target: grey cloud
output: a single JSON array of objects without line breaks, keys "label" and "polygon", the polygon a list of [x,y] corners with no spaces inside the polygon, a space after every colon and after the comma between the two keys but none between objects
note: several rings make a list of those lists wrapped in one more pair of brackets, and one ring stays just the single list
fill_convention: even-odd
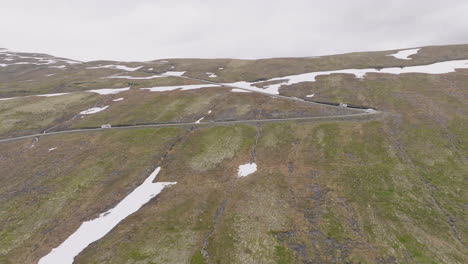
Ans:
[{"label": "grey cloud", "polygon": [[320,1],[290,0],[286,1],[246,0],[229,1],[219,0],[190,1],[150,0],[99,0],[64,1],[60,0],[17,0],[0,2],[1,13],[0,20],[0,46],[15,50],[41,52],[83,60],[109,59],[120,60],[148,60],[173,57],[219,57],[256,58],[290,56],[309,56],[358,51],[389,49],[441,44],[468,43],[468,2],[464,0],[441,1],[431,0],[424,1],[406,0],[381,1],[369,0],[334,0]]}]

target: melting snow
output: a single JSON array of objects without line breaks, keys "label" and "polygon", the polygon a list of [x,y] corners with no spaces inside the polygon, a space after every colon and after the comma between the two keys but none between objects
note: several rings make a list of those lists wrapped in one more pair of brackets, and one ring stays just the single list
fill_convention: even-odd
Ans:
[{"label": "melting snow", "polygon": [[179,76],[179,77],[185,74],[185,71],[168,71],[164,73],[164,75],[171,76]]},{"label": "melting snow", "polygon": [[51,97],[65,95],[70,94],[68,93],[55,93],[53,94],[45,94],[37,95],[35,96],[46,97]]},{"label": "melting snow", "polygon": [[420,49],[421,48],[415,48],[417,49],[412,49],[397,51],[399,52],[392,54],[386,56],[392,56],[398,59],[406,60],[410,60],[413,59],[408,57],[415,54],[417,54]]},{"label": "melting snow", "polygon": [[438,74],[443,74],[453,72],[457,69],[468,68],[468,60],[455,60],[457,61],[452,61],[440,62],[427,65],[412,66],[401,68],[400,67],[384,68],[379,71],[373,71],[378,73],[380,72],[383,73],[395,74],[410,73],[415,73]]},{"label": "melting snow", "polygon": [[[40,63],[26,62],[17,62],[12,64],[19,65],[43,65]],[[53,67],[52,65],[51,67]]]},{"label": "melting snow", "polygon": [[[15,57],[21,59],[31,59],[39,61],[37,63],[31,62],[24,62],[14,63],[17,64],[30,64],[39,65],[54,64],[60,62],[64,62],[70,64],[75,64],[80,63],[82,62],[72,60],[57,58],[48,57],[32,56],[24,56],[12,51],[9,51],[5,49],[5,50],[0,51],[2,53],[7,53],[4,55],[11,57]],[[10,61],[14,59],[6,59]]]},{"label": "melting snow", "polygon": [[135,71],[143,67],[143,66],[134,67],[130,67],[123,65],[105,65],[101,66],[98,66],[88,67],[85,69],[97,69],[104,68],[115,69],[129,71]]},{"label": "melting snow", "polygon": [[84,111],[80,112],[81,115],[85,115],[94,114],[102,111],[108,108],[110,106],[105,106],[101,107],[94,107]]},{"label": "melting snow", "polygon": [[195,123],[199,123],[206,117],[201,117],[203,118],[198,119]]},{"label": "melting snow", "polygon": [[46,94],[34,95],[18,97],[6,98],[0,98],[0,101],[5,100],[9,100],[21,98],[25,98],[34,96],[43,97],[51,97],[64,95],[69,94],[71,93],[56,93],[54,94]]},{"label": "melting snow", "polygon": [[148,90],[153,92],[157,92],[170,91],[179,89],[184,90],[189,90],[203,88],[216,87],[220,87],[220,85],[212,84],[199,84],[195,85],[190,85],[170,86],[163,86],[147,88],[139,88],[143,90]]},{"label": "melting snow", "polygon": [[11,100],[17,98],[19,97],[13,97],[11,98],[0,98],[0,102],[1,101]]},{"label": "melting snow", "polygon": [[[18,54],[14,52],[10,52],[6,50],[0,52],[5,55],[9,57],[10,58],[6,58],[3,60],[9,61],[13,61],[16,59],[36,60],[36,62],[27,61],[23,61],[17,62],[10,64],[11,65],[45,65],[56,64],[60,62],[64,62],[70,64],[72,64],[81,63],[81,62],[63,59],[49,57],[45,57],[23,56]],[[50,66],[53,68],[63,68],[60,66]],[[0,66],[4,67],[9,65],[6,64],[1,64]],[[15,59],[14,59],[11,57],[15,57]]]},{"label": "melting snow", "polygon": [[242,90],[244,89],[239,89],[233,88],[235,89],[231,89],[231,92],[236,92],[245,93],[249,93],[252,91]]},{"label": "melting snow", "polygon": [[159,75],[155,75],[144,77],[127,76],[117,75],[112,75],[105,78],[114,79],[130,79],[143,80],[159,78],[166,77],[166,76]]},{"label": "melting snow", "polygon": [[279,94],[278,90],[279,88],[282,84],[277,85],[279,86],[274,85],[276,86],[271,85],[266,87],[266,89],[259,88],[252,85],[254,83],[243,81],[239,81],[241,82],[227,83],[222,84],[224,85],[236,87],[252,91],[257,92],[272,94]]},{"label": "melting snow", "polygon": [[90,90],[86,91],[88,92],[92,92],[97,93],[101,95],[116,94],[120,93],[121,92],[127,91],[131,88],[129,87],[125,87],[127,88],[114,88],[116,89],[108,88],[102,89]]},{"label": "melting snow", "polygon": [[121,70],[130,71],[135,71],[143,67],[143,66],[134,67],[130,67],[122,65],[115,65],[114,67],[117,69]]},{"label": "melting snow", "polygon": [[119,98],[112,100],[112,101],[116,102],[124,100],[124,98]]},{"label": "melting snow", "polygon": [[58,66],[50,66],[47,68],[54,68],[63,69],[67,67],[65,65],[62,65]]},{"label": "melting snow", "polygon": [[[112,94],[116,94],[121,92],[126,91],[130,89],[129,87],[125,88],[107,89],[105,89],[89,90],[85,92],[92,92],[97,93],[103,95]],[[20,98],[25,98],[34,96],[45,97],[51,97],[64,95],[71,94],[73,93],[54,93],[52,94],[43,94],[24,96],[20,97],[4,98],[0,98],[0,102],[2,100],[8,100]]]},{"label": "melting snow", "polygon": [[153,182],[160,170],[159,166],[146,180],[113,208],[106,212],[101,214],[98,218],[82,223],[82,225],[58,247],[53,249],[50,253],[39,260],[39,264],[72,264],[74,257],[87,247],[91,243],[100,239],[113,229],[116,225],[128,216],[136,212],[145,204],[158,194],[167,186],[176,184],[176,182]]},{"label": "melting snow", "polygon": [[443,74],[453,72],[457,69],[468,68],[468,60],[456,60],[454,61],[448,61],[435,63],[426,65],[411,66],[400,68],[402,67],[395,67],[385,68],[378,70],[373,68],[365,69],[347,69],[328,71],[313,72],[287,76],[274,78],[264,81],[258,82],[258,83],[274,81],[281,81],[281,83],[265,86],[265,89],[259,88],[254,86],[255,83],[242,81],[233,83],[223,83],[227,86],[233,86],[253,91],[274,94],[279,94],[279,88],[284,85],[288,86],[291,85],[303,82],[315,82],[317,76],[329,75],[338,73],[345,74],[352,74],[357,78],[364,78],[367,73],[385,73],[392,74],[415,73],[438,74]]},{"label": "melting snow", "polygon": [[244,177],[249,175],[253,173],[257,170],[257,166],[256,163],[246,163],[248,164],[241,165],[239,166],[238,171],[238,177]]}]

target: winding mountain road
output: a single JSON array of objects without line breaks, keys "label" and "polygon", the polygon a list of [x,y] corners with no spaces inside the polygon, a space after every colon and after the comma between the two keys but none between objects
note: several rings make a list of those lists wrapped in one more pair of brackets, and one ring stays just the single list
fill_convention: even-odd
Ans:
[{"label": "winding mountain road", "polygon": [[[283,122],[298,122],[329,121],[358,120],[369,120],[381,116],[384,112],[371,109],[366,110],[357,108],[349,108],[359,113],[353,114],[330,116],[285,118],[265,119],[241,120],[214,121],[204,122],[190,122],[168,123],[135,124],[131,125],[120,125],[109,128],[96,127],[47,132],[16,137],[0,139],[0,143],[9,142],[17,140],[53,135],[86,132],[111,130],[120,129],[137,129],[151,127],[156,127],[160,128],[165,127],[194,127],[219,125],[242,124],[270,123]],[[324,105],[331,107],[341,108],[341,107],[324,103],[305,100],[296,97],[292,97],[253,90],[251,90],[231,85],[219,83],[207,80],[185,76],[170,76],[174,77],[193,80],[204,82],[208,84],[215,84],[224,87],[238,89],[270,96],[277,98],[299,102],[315,105]],[[146,73],[157,73],[155,72],[142,71]],[[168,75],[160,74],[167,77]]]},{"label": "winding mountain road", "polygon": [[121,125],[108,128],[102,128],[98,127],[94,128],[86,128],[60,131],[28,135],[4,139],[0,139],[0,143],[13,141],[23,139],[63,134],[84,132],[103,131],[121,129],[136,129],[152,127],[162,128],[165,127],[195,127],[219,125],[242,124],[270,123],[285,122],[300,122],[323,121],[339,121],[352,119],[353,120],[367,120],[378,117],[384,112],[376,111],[368,112],[356,114],[330,116],[308,117],[288,118],[266,119],[240,120],[222,121],[202,122],[198,123],[194,122],[166,123],[143,124],[129,125]]}]

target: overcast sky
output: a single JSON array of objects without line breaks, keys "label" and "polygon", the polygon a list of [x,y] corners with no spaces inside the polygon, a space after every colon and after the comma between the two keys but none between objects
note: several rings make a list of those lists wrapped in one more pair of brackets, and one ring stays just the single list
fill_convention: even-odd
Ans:
[{"label": "overcast sky", "polygon": [[147,60],[177,57],[194,57],[213,58],[217,57],[254,58],[298,56],[311,56],[359,51],[391,49],[440,44],[468,43],[468,0],[326,0],[322,1],[300,0],[117,0],[0,0],[0,46],[16,51],[39,52],[81,60],[111,59],[116,60]]}]

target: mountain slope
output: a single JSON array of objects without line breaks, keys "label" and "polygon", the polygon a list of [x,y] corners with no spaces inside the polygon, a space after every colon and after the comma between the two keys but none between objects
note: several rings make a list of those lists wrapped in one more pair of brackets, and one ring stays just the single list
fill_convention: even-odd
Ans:
[{"label": "mountain slope", "polygon": [[[464,263],[468,260],[466,212],[467,134],[468,45],[423,47],[408,60],[389,56],[397,51],[358,53],[309,58],[286,58],[252,61],[224,59],[209,60],[189,59],[171,59],[140,63],[100,62],[75,62],[46,55],[24,54],[18,56],[46,58],[55,62],[7,55],[12,51],[0,51],[0,76],[0,98],[20,97],[0,101],[0,137],[7,140],[0,141],[0,263],[36,263],[70,236],[85,221],[94,219],[115,206],[144,181],[155,168],[162,167],[156,182],[176,182],[122,221],[105,236],[90,245],[76,257],[74,263]],[[456,60],[458,66],[436,73],[423,73],[435,63]],[[248,176],[238,177],[239,165],[255,163],[257,170]],[[98,129],[103,123],[126,128]],[[49,134],[55,130],[74,133]],[[14,138],[44,132],[29,138]],[[41,64],[13,64],[21,61]],[[122,90],[89,91],[105,88]],[[159,125],[151,127],[136,126],[142,124]],[[97,113],[82,113],[90,108]]]}]

